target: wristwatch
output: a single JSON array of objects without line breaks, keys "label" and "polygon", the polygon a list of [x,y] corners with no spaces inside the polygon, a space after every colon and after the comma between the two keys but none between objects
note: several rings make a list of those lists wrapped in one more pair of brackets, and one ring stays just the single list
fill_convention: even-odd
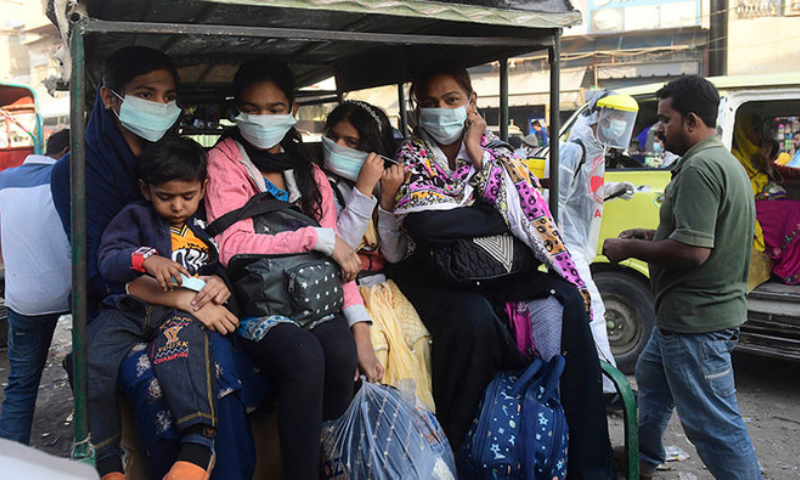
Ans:
[{"label": "wristwatch", "polygon": [[149,247],[140,247],[134,251],[131,257],[131,269],[137,272],[145,273],[145,269],[143,268],[143,264],[146,259],[153,255],[157,255],[156,249]]}]

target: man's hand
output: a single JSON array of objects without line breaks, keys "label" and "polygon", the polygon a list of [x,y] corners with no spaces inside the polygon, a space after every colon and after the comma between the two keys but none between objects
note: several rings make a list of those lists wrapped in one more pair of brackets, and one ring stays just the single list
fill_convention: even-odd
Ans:
[{"label": "man's hand", "polygon": [[649,229],[631,229],[623,231],[619,234],[619,238],[626,239],[638,239],[643,240],[652,241],[655,235],[655,230]]},{"label": "man's hand", "polygon": [[354,188],[358,189],[363,194],[368,197],[372,197],[375,188],[384,173],[384,161],[380,156],[374,153],[370,153],[360,171]]},{"label": "man's hand", "polygon": [[330,256],[341,268],[343,281],[346,283],[355,280],[361,268],[361,261],[354,249],[345,241],[338,236],[337,235],[334,250]]},{"label": "man's hand", "polygon": [[231,293],[224,281],[218,276],[207,276],[199,277],[207,283],[192,301],[193,311],[201,310],[209,301],[213,301],[216,305],[223,305],[231,297]]},{"label": "man's hand", "polygon": [[603,244],[602,252],[608,259],[612,263],[618,263],[628,258],[627,248],[629,239],[622,238],[612,239],[606,239]]},{"label": "man's hand", "polygon": [[181,274],[188,276],[190,275],[187,269],[178,263],[164,257],[156,255],[152,255],[142,263],[142,268],[157,280],[162,290],[167,291],[171,290],[182,283]]},{"label": "man's hand", "polygon": [[219,333],[223,335],[234,332],[239,324],[238,318],[234,315],[224,306],[209,302],[203,307],[191,313],[211,331]]}]

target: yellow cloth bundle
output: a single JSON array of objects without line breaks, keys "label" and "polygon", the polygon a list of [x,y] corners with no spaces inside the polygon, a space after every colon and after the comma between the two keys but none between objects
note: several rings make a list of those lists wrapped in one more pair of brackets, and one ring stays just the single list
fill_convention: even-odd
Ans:
[{"label": "yellow cloth bundle", "polygon": [[378,359],[385,368],[383,383],[393,385],[401,379],[412,379],[416,386],[416,395],[435,413],[435,406],[432,395],[430,344],[430,335],[413,306],[392,279],[371,287],[360,287],[360,292],[367,310],[373,320],[371,330],[371,339]]}]

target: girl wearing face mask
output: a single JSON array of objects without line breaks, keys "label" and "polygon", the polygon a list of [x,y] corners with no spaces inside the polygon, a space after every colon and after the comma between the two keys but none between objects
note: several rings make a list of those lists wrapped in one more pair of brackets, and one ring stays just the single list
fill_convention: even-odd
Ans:
[{"label": "girl wearing face mask", "polygon": [[[497,370],[522,368],[531,352],[530,338],[511,336],[510,323],[523,331],[524,321],[518,322],[532,299],[544,301],[549,313],[536,322],[550,321],[555,331],[563,332],[553,351],[565,353],[566,367],[561,379],[561,396],[570,430],[568,472],[569,479],[611,479],[614,472],[602,393],[600,368],[589,326],[590,298],[556,229],[536,179],[509,149],[498,144],[476,109],[477,96],[473,90],[467,71],[455,65],[439,64],[425,71],[412,83],[411,96],[417,105],[418,135],[401,146],[396,157],[406,165],[405,181],[399,192],[395,211],[402,229],[408,233],[415,245],[412,255],[395,269],[393,278],[415,306],[432,337],[433,394],[438,416],[454,448],[461,444],[475,416],[475,409]],[[429,261],[431,244],[456,239],[499,235],[510,232],[529,247],[550,273],[535,272],[503,277],[468,288],[446,283]],[[541,352],[547,338],[533,336],[533,345]]]},{"label": "girl wearing face mask", "polygon": [[404,165],[387,162],[382,157],[393,156],[395,150],[392,127],[383,111],[367,103],[358,101],[345,101],[327,116],[323,140],[324,166],[332,186],[338,214],[337,227],[344,240],[358,251],[361,262],[361,272],[357,281],[368,312],[372,318],[371,337],[378,358],[385,370],[383,382],[391,385],[404,378],[412,379],[415,383],[417,396],[433,410],[434,405],[431,393],[430,366],[430,336],[413,307],[392,280],[387,280],[383,272],[387,262],[392,263],[403,260],[407,247],[407,238],[398,230],[396,219],[393,213],[396,195],[404,179]]},{"label": "girl wearing face mask", "polygon": [[[103,310],[103,301],[109,295],[125,294],[102,278],[98,270],[98,249],[103,232],[108,224],[128,203],[143,200],[139,184],[138,158],[146,145],[170,134],[182,111],[176,105],[178,76],[175,67],[166,55],[150,48],[135,46],[118,50],[106,60],[94,105],[86,130],[86,255],[89,316],[88,347],[91,351],[97,333],[110,317]],[[145,345],[129,353],[120,367],[117,385],[135,409],[141,450],[146,455],[150,476],[161,479],[177,460],[186,460],[188,449],[181,443],[182,433],[178,431],[151,367]],[[212,478],[250,478],[254,470],[255,456],[251,438],[241,433],[249,428],[244,407],[237,395],[226,395],[217,402],[218,425],[213,446],[220,461],[212,472]],[[70,155],[66,154],[53,168],[51,183],[54,203],[66,232],[70,235]],[[234,360],[230,342],[219,334],[211,333],[209,339],[211,354],[217,364],[232,365]],[[240,379],[233,368],[225,368],[213,388],[215,392],[240,390]],[[110,472],[120,467],[104,465],[100,458],[96,466]],[[92,377],[88,380],[91,397]],[[160,379],[164,383],[176,379]]]},{"label": "girl wearing face mask", "polygon": [[209,181],[205,203],[210,221],[245,205],[250,198],[261,192],[270,192],[275,199],[298,203],[305,215],[317,220],[321,228],[308,227],[274,234],[255,233],[252,219],[241,220],[217,236],[222,264],[226,265],[236,254],[293,254],[315,250],[329,256],[341,266],[344,278],[344,304],[342,312],[310,329],[304,329],[286,317],[250,318],[242,319],[238,333],[245,351],[262,370],[278,384],[278,426],[285,477],[296,479],[319,479],[320,437],[322,421],[338,418],[347,408],[354,392],[354,375],[358,368],[370,378],[380,378],[379,365],[371,344],[369,327],[371,320],[365,309],[354,280],[362,265],[353,248],[339,236],[336,226],[336,213],[331,188],[322,170],[315,164],[303,145],[299,133],[293,128],[297,107],[293,74],[287,66],[275,59],[259,58],[242,64],[234,78],[234,101],[239,113],[236,118],[237,127],[209,153],[208,175]]}]

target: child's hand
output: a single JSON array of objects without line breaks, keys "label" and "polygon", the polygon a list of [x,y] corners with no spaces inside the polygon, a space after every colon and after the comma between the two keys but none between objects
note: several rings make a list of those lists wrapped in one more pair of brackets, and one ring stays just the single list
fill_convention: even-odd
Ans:
[{"label": "child's hand", "polygon": [[379,382],[383,378],[384,372],[384,368],[377,359],[370,336],[370,326],[363,322],[358,322],[351,328],[355,339],[357,349],[359,369],[362,374],[366,376],[367,380],[371,383]]},{"label": "child's hand", "polygon": [[355,186],[361,193],[370,198],[384,171],[384,161],[380,156],[374,153],[370,153],[360,171]]},{"label": "child's hand", "polygon": [[172,290],[173,288],[182,284],[181,275],[191,276],[187,269],[181,265],[165,257],[153,255],[144,260],[142,267],[145,271],[157,280],[162,290],[167,291]]},{"label": "child's hand", "polygon": [[194,298],[191,303],[194,311],[200,310],[204,306],[210,301],[218,305],[223,305],[231,297],[231,293],[224,281],[218,276],[201,276],[200,278],[207,283]]},{"label": "child's hand", "polygon": [[332,252],[331,257],[341,267],[343,282],[347,283],[354,280],[360,271],[361,267],[361,261],[354,249],[345,241],[338,236],[336,236],[334,251]]},{"label": "child's hand", "polygon": [[238,318],[234,315],[224,306],[210,302],[198,310],[191,313],[209,330],[223,335],[234,332],[239,324]]},{"label": "child's hand", "polygon": [[396,195],[405,180],[405,166],[403,162],[392,166],[384,171],[381,180],[381,195],[380,204],[383,209],[387,211],[393,211],[396,203]]}]

